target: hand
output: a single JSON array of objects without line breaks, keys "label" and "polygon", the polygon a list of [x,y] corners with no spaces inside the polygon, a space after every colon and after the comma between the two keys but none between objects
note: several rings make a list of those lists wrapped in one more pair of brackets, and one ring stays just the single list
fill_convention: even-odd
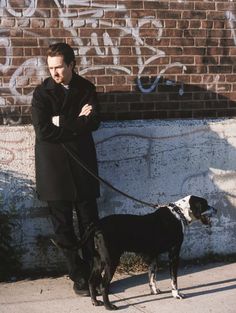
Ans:
[{"label": "hand", "polygon": [[92,110],[92,106],[88,104],[85,104],[82,108],[81,112],[80,112],[79,116],[88,116],[91,112]]}]

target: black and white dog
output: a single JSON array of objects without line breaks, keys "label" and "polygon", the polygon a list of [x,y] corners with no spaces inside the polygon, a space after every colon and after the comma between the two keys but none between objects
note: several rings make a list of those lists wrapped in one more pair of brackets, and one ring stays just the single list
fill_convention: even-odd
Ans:
[{"label": "black and white dog", "polygon": [[[149,284],[152,294],[157,294],[160,292],[156,285],[156,281],[155,277],[156,271],[156,264],[158,255],[165,252],[169,253],[172,292],[173,297],[179,299],[183,298],[178,289],[177,282],[177,275],[180,251],[184,236],[184,231],[185,227],[195,220],[199,220],[206,225],[211,225],[210,218],[212,214],[216,213],[216,210],[208,205],[207,200],[200,197],[190,195],[178,201],[165,206],[158,207],[154,213],[143,215],[132,215],[122,214],[112,215],[105,217],[100,220],[100,226],[105,240],[106,248],[109,254],[109,267],[110,273],[105,273],[106,277],[102,284],[106,286],[103,290],[103,295],[104,303],[107,309],[116,309],[116,307],[109,302],[107,293],[109,289],[109,285],[120,259],[120,256],[125,252],[133,252],[138,253],[146,257],[150,260],[149,275]],[[97,277],[105,270],[95,266],[94,271]],[[96,297],[93,293],[93,302],[96,306]],[[98,254],[102,254],[101,250]],[[95,263],[98,264],[97,260]]]}]

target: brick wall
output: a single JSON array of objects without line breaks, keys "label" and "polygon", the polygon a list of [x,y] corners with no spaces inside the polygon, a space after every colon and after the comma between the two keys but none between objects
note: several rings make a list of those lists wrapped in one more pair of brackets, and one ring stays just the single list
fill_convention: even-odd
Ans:
[{"label": "brick wall", "polygon": [[101,104],[103,120],[118,119],[179,118],[197,118],[231,116],[236,116],[236,69],[235,65],[236,55],[236,2],[228,0],[217,1],[163,0],[159,1],[86,0],[0,0],[0,120],[1,124],[18,124],[30,122],[30,106],[32,91],[48,74],[44,57],[48,44],[63,40],[72,45],[77,56],[78,72],[96,84]]}]

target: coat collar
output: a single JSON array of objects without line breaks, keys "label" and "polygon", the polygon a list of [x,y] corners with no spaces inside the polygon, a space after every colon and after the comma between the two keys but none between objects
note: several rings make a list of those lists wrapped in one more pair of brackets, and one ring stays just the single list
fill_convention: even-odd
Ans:
[{"label": "coat collar", "polygon": [[[71,80],[69,84],[69,89],[72,90],[72,89],[83,90],[84,93],[92,84],[88,81],[75,73],[74,72]],[[50,90],[57,90],[62,87],[62,85],[55,82],[52,78],[53,77],[49,77],[44,81],[44,85],[45,89]]]}]

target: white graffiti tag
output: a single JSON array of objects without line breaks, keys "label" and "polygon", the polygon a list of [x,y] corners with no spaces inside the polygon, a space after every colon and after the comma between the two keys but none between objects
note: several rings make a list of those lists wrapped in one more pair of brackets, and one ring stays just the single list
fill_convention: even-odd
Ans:
[{"label": "white graffiti tag", "polygon": [[[169,64],[161,70],[154,82],[147,88],[142,85],[142,76],[147,67],[166,55],[164,51],[158,48],[145,44],[145,40],[140,35],[140,31],[143,26],[149,25],[156,30],[156,37],[157,41],[161,41],[163,30],[163,26],[161,21],[152,16],[148,16],[138,20],[137,25],[133,25],[132,19],[125,15],[126,9],[123,5],[115,6],[117,5],[101,4],[93,3],[93,1],[81,1],[80,4],[96,8],[96,10],[92,9],[80,12],[72,13],[68,11],[69,7],[79,3],[78,1],[68,0],[63,1],[64,8],[58,0],[54,1],[57,4],[60,14],[59,16],[65,27],[76,24],[77,27],[91,27],[95,29],[99,27],[106,29],[103,34],[103,42],[99,46],[98,36],[96,32],[91,33],[90,38],[86,43],[80,38],[77,35],[76,31],[72,28],[70,31],[73,37],[75,44],[79,46],[78,53],[81,57],[81,67],[80,74],[85,74],[91,71],[106,69],[121,71],[127,74],[133,74],[131,69],[122,65],[120,61],[120,49],[122,38],[129,36],[133,39],[136,54],[138,70],[138,75],[137,80],[138,86],[141,92],[146,93],[152,92],[157,86],[162,76],[170,69],[174,67],[181,67],[184,73],[186,66],[180,62],[176,62]],[[105,11],[118,11],[124,13],[124,18],[126,22],[126,26],[120,26],[119,24],[113,23],[112,28],[120,31],[119,39],[113,39],[109,34],[108,29],[111,28],[111,24],[102,19]],[[95,52],[100,57],[110,56],[110,51],[113,58],[113,64],[100,65],[92,64],[91,66],[89,59],[86,57],[93,48]],[[153,56],[144,59],[142,50],[146,49]],[[178,94],[183,95],[183,87],[181,87]],[[86,15],[87,19],[83,19]],[[100,19],[98,24],[98,17]]]},{"label": "white graffiti tag", "polygon": [[232,12],[228,11],[226,13],[226,18],[228,19],[232,34],[234,42],[235,46],[236,44],[236,27],[235,29],[236,25],[236,17]]},{"label": "white graffiti tag", "polygon": [[17,17],[28,17],[33,16],[37,8],[37,1],[39,0],[29,0],[25,1],[26,3],[26,8],[21,10],[20,11],[17,7],[17,10],[11,6],[11,1],[7,0],[1,0],[1,4],[0,7],[5,8],[9,14],[10,13],[12,16]]}]

